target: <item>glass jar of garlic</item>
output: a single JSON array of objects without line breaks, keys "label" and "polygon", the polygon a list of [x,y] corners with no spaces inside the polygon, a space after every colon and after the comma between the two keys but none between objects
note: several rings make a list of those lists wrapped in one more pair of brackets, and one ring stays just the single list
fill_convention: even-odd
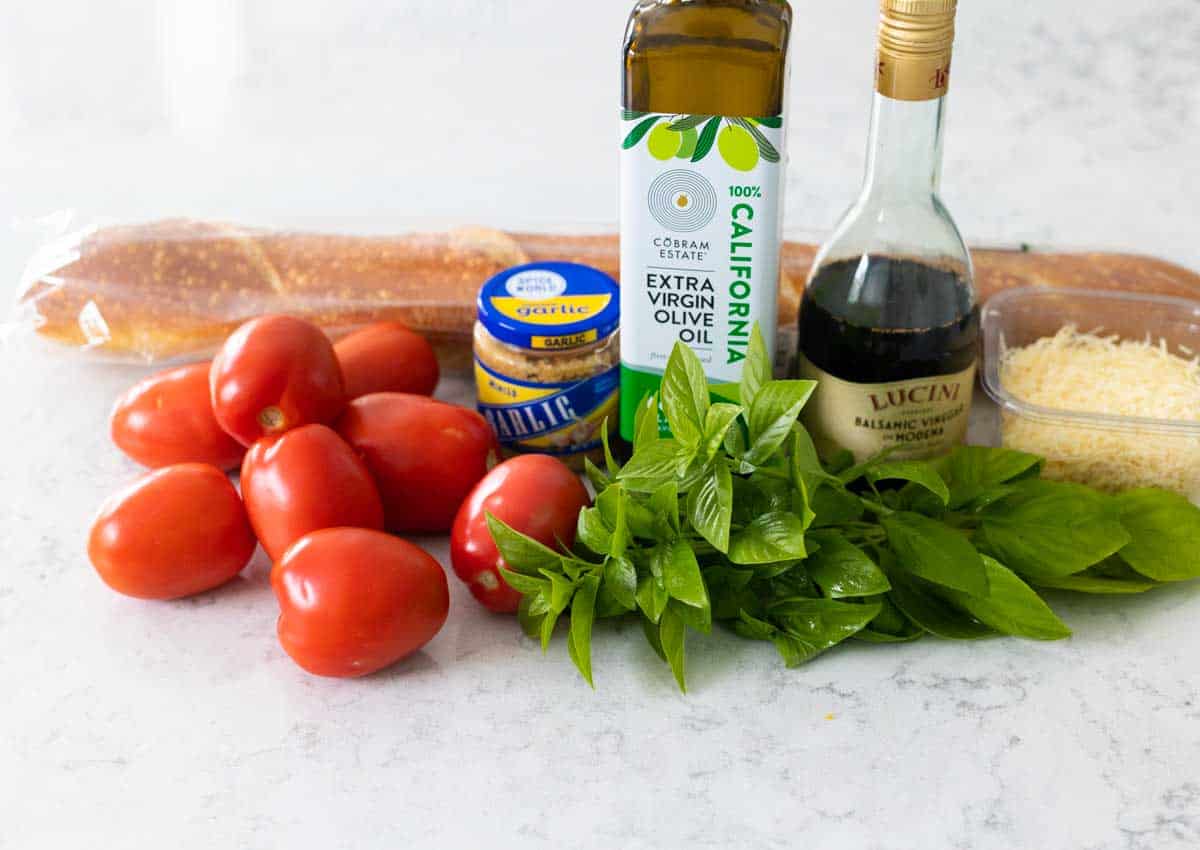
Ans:
[{"label": "glass jar of garlic", "polygon": [[616,281],[597,269],[575,263],[553,262],[518,266],[492,278],[482,287],[477,302],[478,318],[474,328],[475,375],[479,410],[493,427],[506,454],[537,452],[558,456],[579,470],[586,456],[599,463],[602,455],[601,426],[607,417],[609,434],[617,434],[619,371],[618,325],[619,301]]}]

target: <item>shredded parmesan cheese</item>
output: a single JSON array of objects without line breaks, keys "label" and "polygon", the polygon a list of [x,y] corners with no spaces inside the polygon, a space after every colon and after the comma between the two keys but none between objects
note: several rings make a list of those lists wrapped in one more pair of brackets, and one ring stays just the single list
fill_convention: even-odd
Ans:
[{"label": "shredded parmesan cheese", "polygon": [[1200,362],[1188,349],[1182,349],[1191,359],[1172,354],[1164,341],[1122,339],[1093,332],[1080,333],[1075,325],[1066,325],[1055,335],[1006,352],[1000,366],[1001,384],[1020,401],[1062,411],[1103,414],[1197,423],[1195,432],[1165,432],[1132,428],[1112,428],[1064,419],[1059,422],[1038,420],[1008,411],[1002,417],[1003,445],[1047,458],[1044,475],[1112,491],[1142,486],[1160,486],[1193,498],[1200,494]]}]

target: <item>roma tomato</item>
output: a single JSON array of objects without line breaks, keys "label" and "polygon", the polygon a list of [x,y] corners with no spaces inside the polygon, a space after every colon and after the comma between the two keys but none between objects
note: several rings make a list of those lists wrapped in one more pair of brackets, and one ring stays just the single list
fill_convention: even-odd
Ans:
[{"label": "roma tomato", "polygon": [[116,403],[110,421],[110,431],[113,442],[128,456],[142,465],[153,468],[188,462],[208,463],[223,469],[236,468],[246,449],[222,429],[213,414],[209,390],[210,363],[204,362],[160,372],[134,385]]},{"label": "roma tomato", "polygon": [[191,595],[219,586],[237,575],[249,561],[257,545],[240,498],[223,471],[210,464],[186,463],[153,471],[107,500],[90,530],[88,556],[104,582],[120,593],[143,599],[171,599]]},{"label": "roma tomato", "polygon": [[447,581],[441,566],[422,549],[406,541],[374,530],[335,528],[313,532],[294,543],[272,570],[271,583],[281,608],[276,630],[282,647],[297,664],[313,674],[336,677],[361,677],[383,668],[419,649],[439,631],[447,617],[449,602]]},{"label": "roma tomato", "polygon": [[467,584],[475,598],[492,611],[515,612],[522,597],[504,581],[498,570],[506,565],[489,533],[487,519],[489,513],[513,528],[552,548],[558,548],[559,542],[567,546],[574,545],[579,512],[590,505],[590,498],[580,479],[561,461],[545,455],[526,455],[513,458],[494,468],[474,489],[459,510],[453,526],[450,543],[452,564],[456,575]]},{"label": "roma tomato", "polygon": [[338,431],[365,461],[377,483],[384,505],[387,528],[395,532],[437,533],[448,531],[464,498],[495,462],[498,446],[490,425],[475,411],[420,396],[395,393],[377,393],[353,400],[338,424]]},{"label": "roma tomato", "polygon": [[439,379],[439,367],[433,350],[426,338],[399,322],[380,322],[366,327],[340,340],[334,347],[345,379],[346,396],[351,399],[377,392],[399,392],[427,395],[433,394]]},{"label": "roma tomato", "polygon": [[342,375],[332,344],[320,329],[308,322],[288,316],[277,315],[255,319],[239,327],[227,340],[213,362],[210,373],[210,388],[213,411],[222,428],[244,445],[249,446],[262,437],[281,433],[304,424],[334,421],[346,403]]},{"label": "roma tomato", "polygon": [[242,494],[252,526],[267,554],[277,561],[292,543],[311,531],[338,526],[383,529],[384,520],[383,507],[376,487],[366,466],[349,445],[327,426],[315,424],[297,428],[277,437],[262,438],[247,452],[241,475]]}]

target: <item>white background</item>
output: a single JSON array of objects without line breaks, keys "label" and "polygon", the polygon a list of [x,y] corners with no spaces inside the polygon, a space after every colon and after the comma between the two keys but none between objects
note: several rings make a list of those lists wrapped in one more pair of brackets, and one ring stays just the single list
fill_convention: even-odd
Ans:
[{"label": "white background", "polygon": [[[634,628],[596,635],[596,694],[576,680],[560,641],[545,660],[508,619],[486,616],[453,580],[451,621],[426,650],[388,673],[359,683],[307,678],[279,650],[272,635],[275,612],[261,555],[240,582],[190,601],[153,606],[116,597],[101,587],[82,555],[91,511],[136,470],[107,444],[104,419],[114,396],[144,370],[89,364],[19,344],[3,350],[0,409],[0,848],[164,848],[755,847],[1167,850],[1200,846],[1200,639],[1197,588],[1174,588],[1139,600],[1054,600],[1077,636],[1053,645],[1001,640],[963,646],[930,640],[899,648],[846,647],[799,671],[784,671],[768,649],[724,636],[692,643],[692,694],[682,698]],[[380,231],[399,221],[610,222],[615,218],[618,56],[627,0],[173,0],[7,0],[0,9],[0,272],[13,288],[30,241],[4,226],[65,208],[89,217],[221,216],[253,223],[328,223]],[[971,241],[1130,249],[1200,266],[1200,2],[965,0],[960,12],[943,187],[946,200]],[[859,183],[871,81],[874,4],[867,0],[797,3],[791,97],[789,230],[827,229]]]}]

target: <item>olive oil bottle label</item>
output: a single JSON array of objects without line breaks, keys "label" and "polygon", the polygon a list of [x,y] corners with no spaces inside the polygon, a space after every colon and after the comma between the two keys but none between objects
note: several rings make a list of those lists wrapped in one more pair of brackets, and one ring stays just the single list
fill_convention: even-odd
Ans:
[{"label": "olive oil bottle label", "polygon": [[819,452],[827,457],[841,448],[849,449],[859,462],[885,449],[892,449],[891,459],[926,458],[949,451],[966,438],[976,368],[974,364],[962,372],[883,384],[863,384],[847,382],[822,370],[801,354],[799,358],[799,377],[820,382],[804,410],[803,419]]},{"label": "olive oil bottle label", "polygon": [[774,357],[783,180],[784,123],[782,116],[760,117],[649,114],[623,111],[621,169],[621,430],[626,439],[631,439],[635,408],[648,393],[656,392],[673,345],[680,340],[696,351],[711,382],[738,382],[753,326],[757,320]]}]

